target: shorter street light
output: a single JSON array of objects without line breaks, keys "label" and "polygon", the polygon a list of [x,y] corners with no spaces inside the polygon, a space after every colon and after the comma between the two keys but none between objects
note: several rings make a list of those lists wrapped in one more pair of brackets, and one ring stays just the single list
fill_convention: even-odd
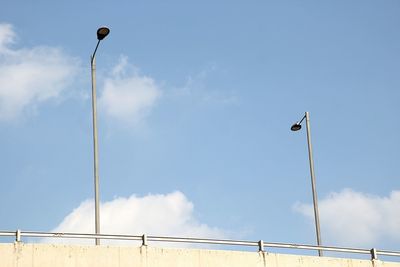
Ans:
[{"label": "shorter street light", "polygon": [[[309,161],[311,178],[312,192],[313,200],[314,214],[316,233],[317,241],[317,245],[321,247],[321,238],[320,229],[319,216],[318,205],[316,188],[315,177],[314,168],[313,157],[311,140],[310,125],[309,112],[305,112],[305,114],[302,119],[291,126],[291,130],[294,131],[299,131],[301,128],[301,124],[305,118],[306,120],[307,138],[309,157]],[[319,256],[323,256],[323,254],[322,250],[318,250],[318,252]]]}]

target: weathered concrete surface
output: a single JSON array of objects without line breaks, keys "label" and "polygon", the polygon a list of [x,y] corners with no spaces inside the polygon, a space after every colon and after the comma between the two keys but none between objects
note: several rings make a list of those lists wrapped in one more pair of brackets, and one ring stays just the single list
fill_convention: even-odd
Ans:
[{"label": "weathered concrete surface", "polygon": [[0,267],[109,267],[226,267],[329,267],[400,267],[400,263],[363,260],[346,259],[323,257],[304,256],[280,254],[248,252],[213,250],[195,249],[166,249],[151,247],[82,246],[14,243],[15,244],[0,244]]}]

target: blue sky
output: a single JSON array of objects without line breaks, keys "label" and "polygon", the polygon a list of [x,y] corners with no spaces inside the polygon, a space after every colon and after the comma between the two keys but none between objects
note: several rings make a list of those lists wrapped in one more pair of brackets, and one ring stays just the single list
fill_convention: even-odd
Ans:
[{"label": "blue sky", "polygon": [[92,231],[91,209],[93,194],[93,164],[90,89],[90,56],[96,44],[96,29],[105,24],[111,29],[110,35],[102,42],[97,54],[98,113],[101,198],[104,210],[104,231],[138,234],[143,232],[176,235],[191,235],[302,243],[315,243],[315,235],[310,211],[312,202],[305,131],[291,132],[289,127],[307,111],[311,113],[311,126],[318,194],[320,202],[322,242],[328,245],[371,247],[399,250],[400,232],[399,126],[400,72],[399,1],[206,1],[96,1],[38,1],[34,3],[3,0],[0,12],[0,157],[1,166],[0,207],[0,229]]}]

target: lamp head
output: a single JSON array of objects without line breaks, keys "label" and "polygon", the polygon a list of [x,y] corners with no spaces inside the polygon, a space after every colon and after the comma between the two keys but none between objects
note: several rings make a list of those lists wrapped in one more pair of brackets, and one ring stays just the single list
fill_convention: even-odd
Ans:
[{"label": "lamp head", "polygon": [[301,129],[301,124],[298,122],[297,122],[291,126],[291,130],[293,131],[297,131]]},{"label": "lamp head", "polygon": [[97,38],[99,41],[102,40],[109,34],[110,30],[109,28],[105,27],[100,27],[97,31]]}]

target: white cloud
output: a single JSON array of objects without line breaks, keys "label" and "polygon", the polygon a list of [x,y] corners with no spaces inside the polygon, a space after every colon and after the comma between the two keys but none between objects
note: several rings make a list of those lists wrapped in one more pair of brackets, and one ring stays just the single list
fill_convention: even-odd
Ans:
[{"label": "white cloud", "polygon": [[[378,242],[389,241],[400,242],[400,191],[392,191],[388,197],[382,197],[366,194],[349,189],[345,189],[338,193],[330,193],[326,198],[319,201],[320,216],[322,232],[325,243],[347,246],[355,246],[368,247],[376,246]],[[312,205],[306,204],[298,203],[293,208],[313,221],[313,210]]]},{"label": "white cloud", "polygon": [[63,53],[60,49],[51,47],[39,46],[30,48],[16,49],[12,47],[16,36],[10,24],[0,24],[0,120],[12,120],[22,115],[33,110],[40,104],[50,99],[58,98],[69,83],[73,80],[78,68],[78,63],[76,59],[72,59]]},{"label": "white cloud", "polygon": [[135,125],[147,116],[153,106],[160,97],[162,93],[160,89],[151,77],[139,75],[138,71],[133,68],[127,61],[126,57],[122,57],[119,63],[115,66],[111,76],[105,80],[104,88],[99,99],[99,106],[102,110],[109,118],[118,120],[131,125]]},{"label": "white cloud", "polygon": [[12,28],[12,25],[10,24],[0,24],[0,54],[1,52],[5,52],[8,50],[8,46],[14,43],[15,38],[15,34]]},{"label": "white cloud", "polygon": [[[138,197],[134,195],[127,198],[120,197],[108,202],[101,203],[101,229],[102,233],[113,234],[119,234],[142,235],[142,234],[172,236],[201,237],[223,238],[224,234],[220,229],[214,228],[197,221],[194,215],[194,206],[181,192],[177,191],[169,194],[148,195],[143,197]],[[69,232],[94,233],[94,203],[91,199],[83,202],[74,210],[68,215],[64,219],[52,232]],[[57,239],[45,239],[44,242],[57,242]],[[84,240],[79,240],[79,243],[93,243],[93,241]],[[77,243],[77,240],[68,240],[66,239],[62,242]],[[104,241],[103,243],[110,243],[110,241]]]}]

